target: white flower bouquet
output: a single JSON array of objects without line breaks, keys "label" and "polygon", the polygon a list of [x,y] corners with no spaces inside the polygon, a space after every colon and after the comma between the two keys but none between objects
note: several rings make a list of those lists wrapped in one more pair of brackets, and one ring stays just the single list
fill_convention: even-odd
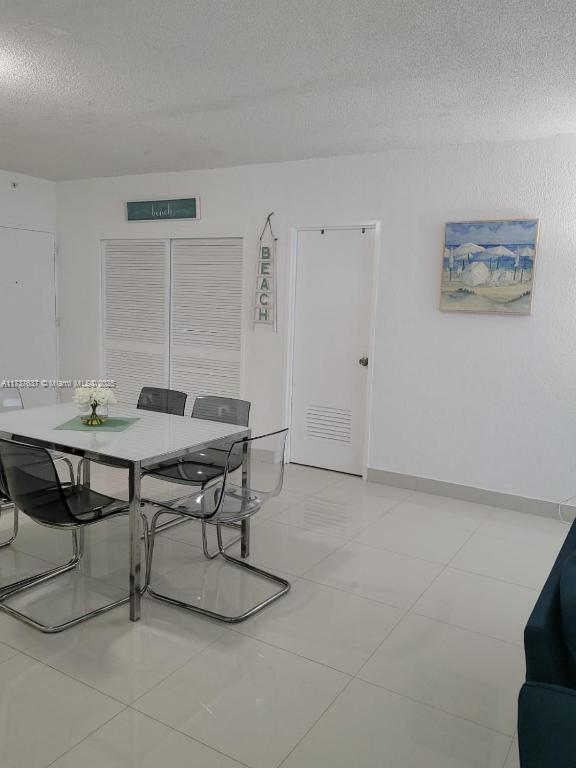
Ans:
[{"label": "white flower bouquet", "polygon": [[[97,386],[93,387],[85,387],[76,388],[73,399],[80,409],[82,422],[89,426],[98,426],[104,423],[107,417],[107,410],[109,405],[115,403],[116,399],[113,390],[108,387]],[[99,407],[105,411],[98,414],[97,410]]]}]

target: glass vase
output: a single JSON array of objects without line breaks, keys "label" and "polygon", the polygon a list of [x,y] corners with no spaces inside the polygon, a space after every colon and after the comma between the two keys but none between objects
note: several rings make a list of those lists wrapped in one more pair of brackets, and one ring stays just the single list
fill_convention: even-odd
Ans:
[{"label": "glass vase", "polygon": [[83,413],[81,412],[80,416],[82,423],[88,426],[101,426],[106,420],[108,416],[108,407],[97,403],[93,403],[87,406],[87,410]]}]

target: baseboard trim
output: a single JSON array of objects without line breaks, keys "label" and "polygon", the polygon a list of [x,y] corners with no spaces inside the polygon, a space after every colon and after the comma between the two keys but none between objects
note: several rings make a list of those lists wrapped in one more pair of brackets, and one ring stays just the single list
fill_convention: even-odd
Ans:
[{"label": "baseboard trim", "polygon": [[463,500],[551,518],[558,518],[558,503],[489,490],[411,475],[392,472],[378,469],[368,468],[367,473],[367,480],[373,482],[404,488],[409,490],[449,497]]}]

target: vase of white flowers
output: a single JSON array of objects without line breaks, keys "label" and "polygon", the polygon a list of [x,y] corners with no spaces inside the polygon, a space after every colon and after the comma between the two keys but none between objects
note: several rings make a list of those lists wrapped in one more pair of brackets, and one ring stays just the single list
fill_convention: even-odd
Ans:
[{"label": "vase of white flowers", "polygon": [[96,387],[80,387],[76,389],[74,397],[74,402],[79,406],[81,422],[88,426],[100,426],[105,422],[108,416],[108,405],[116,402],[113,390],[107,387]]}]

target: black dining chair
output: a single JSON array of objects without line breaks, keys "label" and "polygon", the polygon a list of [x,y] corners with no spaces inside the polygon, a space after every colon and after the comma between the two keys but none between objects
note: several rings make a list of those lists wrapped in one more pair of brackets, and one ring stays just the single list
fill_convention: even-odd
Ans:
[{"label": "black dining chair", "polygon": [[[216,445],[188,454],[173,462],[166,462],[146,472],[148,476],[168,482],[183,485],[198,486],[201,490],[211,483],[222,477],[228,460],[231,445],[230,441],[222,441]],[[191,417],[248,427],[251,405],[249,401],[234,398],[218,396],[197,396],[194,402]],[[206,525],[208,521],[202,520],[202,541],[204,554],[209,560],[217,557],[220,552],[209,553]],[[242,464],[242,456],[235,455],[228,469],[229,473],[238,469]],[[186,520],[167,521],[159,530],[163,530]],[[231,542],[226,546],[230,546],[236,542]]]},{"label": "black dining chair", "polygon": [[[41,525],[63,531],[72,532],[73,551],[72,558],[65,564],[30,577],[0,587],[0,609],[16,618],[45,633],[59,632],[129,601],[129,595],[59,624],[45,624],[25,614],[7,602],[14,596],[76,568],[80,563],[83,555],[84,539],[83,533],[87,527],[127,513],[127,502],[97,492],[80,484],[72,485],[62,485],[49,450],[0,438],[0,483],[19,510]],[[147,552],[147,519],[141,515],[145,538],[145,547]]]},{"label": "black dining chair", "polygon": [[152,411],[175,415],[184,416],[187,394],[176,390],[152,387],[143,387],[140,393],[137,404],[137,408]]},{"label": "black dining chair", "polygon": [[[146,588],[151,597],[209,617],[229,623],[238,623],[247,619],[287,593],[291,586],[287,580],[230,555],[224,546],[222,536],[222,526],[248,519],[258,512],[269,498],[276,496],[281,492],[283,481],[285,444],[288,430],[285,429],[264,435],[233,442],[228,451],[219,481],[174,502],[168,503],[146,498],[145,502],[159,508],[153,517],[150,532],[146,573]],[[280,589],[240,614],[230,615],[200,606],[198,596],[192,603],[161,592],[152,586],[154,546],[160,517],[167,514],[188,518],[216,524],[219,556],[229,563],[264,579],[280,585]],[[249,483],[245,486],[234,483],[232,474],[247,453],[250,470]],[[218,598],[225,598],[217,587]]]},{"label": "black dining chair", "polygon": [[[0,389],[0,413],[23,409],[24,406],[20,390],[15,387],[4,387]],[[11,509],[13,513],[13,525],[12,532],[8,539],[0,543],[0,549],[10,545],[15,541],[18,533],[18,512],[17,508],[7,496],[7,491],[0,486],[0,516],[5,509]],[[65,454],[55,451],[50,451],[53,461],[61,461],[66,464],[70,477],[70,483],[74,485],[74,469],[71,461]]]}]

